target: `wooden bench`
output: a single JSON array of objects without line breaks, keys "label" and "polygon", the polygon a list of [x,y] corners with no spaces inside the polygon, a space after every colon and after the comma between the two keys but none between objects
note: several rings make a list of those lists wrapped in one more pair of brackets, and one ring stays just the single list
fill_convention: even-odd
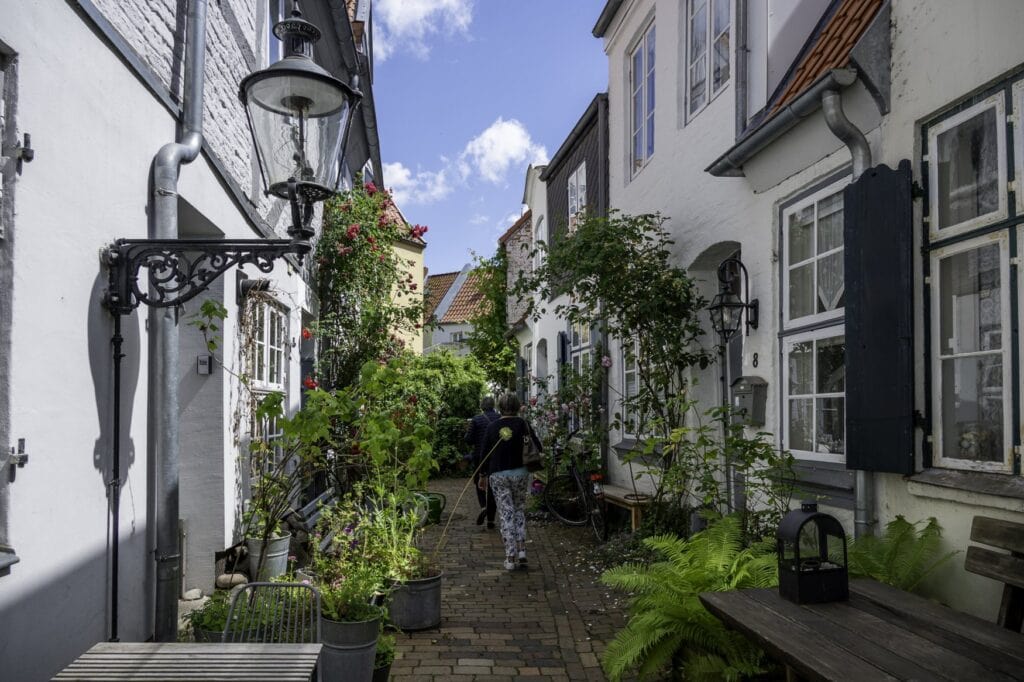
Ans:
[{"label": "wooden bench", "polygon": [[631,524],[631,529],[634,533],[641,524],[643,508],[650,503],[650,496],[641,493],[639,499],[633,490],[609,484],[603,484],[604,500],[608,503],[627,510],[630,514]]},{"label": "wooden bench", "polygon": [[997,621],[1000,626],[1021,633],[1024,622],[1024,524],[976,515],[973,520],[970,537],[972,541],[1010,551],[1008,554],[977,546],[969,546],[965,560],[965,570],[1005,583]]}]

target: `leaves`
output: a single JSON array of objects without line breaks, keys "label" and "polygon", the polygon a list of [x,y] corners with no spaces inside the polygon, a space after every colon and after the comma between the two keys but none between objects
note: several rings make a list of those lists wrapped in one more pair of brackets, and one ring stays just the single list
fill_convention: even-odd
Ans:
[{"label": "leaves", "polygon": [[505,247],[501,246],[493,257],[488,259],[477,258],[473,274],[477,290],[484,297],[477,314],[470,319],[472,330],[465,339],[467,347],[483,368],[488,380],[496,386],[510,390],[514,389],[518,346],[514,338],[508,335],[507,308],[508,293],[507,284],[508,259]]},{"label": "leaves", "polygon": [[866,576],[906,591],[914,591],[926,577],[955,556],[957,551],[941,554],[941,527],[933,516],[922,522],[910,523],[901,514],[888,523],[882,536],[865,535],[853,541],[848,549],[849,572],[854,575]]}]

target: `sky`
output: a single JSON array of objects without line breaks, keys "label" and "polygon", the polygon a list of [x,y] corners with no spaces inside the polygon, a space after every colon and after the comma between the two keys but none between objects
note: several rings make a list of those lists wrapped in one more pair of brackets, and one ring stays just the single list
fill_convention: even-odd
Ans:
[{"label": "sky", "polygon": [[494,254],[498,237],[521,215],[525,175],[529,164],[545,163],[558,149],[595,95],[606,90],[608,69],[601,39],[592,37],[592,29],[606,0],[376,0],[374,7],[374,92],[382,154],[384,185],[394,192],[395,200],[410,223],[427,225],[425,261],[431,275],[458,270],[471,261],[471,251],[486,257]]}]

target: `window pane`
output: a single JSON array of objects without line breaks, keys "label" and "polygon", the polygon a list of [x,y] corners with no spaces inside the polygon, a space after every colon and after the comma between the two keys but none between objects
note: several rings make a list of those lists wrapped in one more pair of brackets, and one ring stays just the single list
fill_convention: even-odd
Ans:
[{"label": "window pane", "polygon": [[646,133],[647,140],[646,155],[647,159],[653,155],[654,147],[654,123],[653,112],[648,118],[647,122]]},{"label": "window pane", "polygon": [[983,350],[999,350],[1002,346],[1002,330],[1000,266],[1000,246],[994,243],[982,247],[950,256],[941,260],[939,268],[940,282],[940,353],[944,355],[973,352]]},{"label": "window pane", "polygon": [[641,129],[644,120],[643,103],[643,95],[642,90],[638,90],[634,95],[633,100],[633,126],[634,132]]},{"label": "window pane", "polygon": [[694,1],[693,13],[691,14],[690,27],[690,63],[692,64],[706,52],[707,40],[707,9],[705,0]]},{"label": "window pane", "polygon": [[568,186],[568,212],[570,216],[576,213],[577,209],[577,201],[575,175],[569,177]]},{"label": "window pane", "polygon": [[841,336],[817,341],[817,393],[841,393],[845,391],[844,380],[845,338]]},{"label": "window pane", "polygon": [[714,42],[712,67],[713,71],[712,78],[712,89],[716,92],[728,81],[730,73],[729,54],[729,34],[725,33],[718,37]]},{"label": "window pane", "polygon": [[988,356],[942,360],[942,457],[988,462],[1004,462],[1002,354],[993,354]]},{"label": "window pane", "polygon": [[712,35],[719,36],[728,26],[730,22],[730,0],[714,0]]},{"label": "window pane", "polygon": [[827,312],[842,307],[844,303],[844,271],[843,252],[839,251],[818,260],[817,312]]},{"label": "window pane", "polygon": [[999,188],[997,128],[998,123],[995,108],[989,108],[954,128],[937,136],[937,167],[939,222],[939,229],[953,225],[999,210]]},{"label": "window pane", "polygon": [[789,415],[788,419],[789,433],[789,441],[788,448],[796,450],[813,451],[813,399],[791,399],[789,403]]},{"label": "window pane", "polygon": [[637,49],[633,56],[632,63],[632,69],[631,80],[632,88],[634,92],[640,88],[644,80],[645,72],[643,68],[643,53],[642,49]]},{"label": "window pane", "polygon": [[813,242],[814,206],[809,206],[789,216],[788,235],[788,245],[789,253],[787,262],[791,265],[809,259],[814,253]]},{"label": "window pane", "polygon": [[646,41],[647,49],[647,62],[646,67],[648,71],[653,71],[655,64],[655,27],[652,25],[647,35]]},{"label": "window pane", "polygon": [[585,164],[581,164],[577,172],[577,210],[582,210],[587,205],[586,186],[586,171]]},{"label": "window pane", "polygon": [[689,110],[691,114],[701,108],[704,104],[706,99],[706,72],[705,58],[701,57],[690,69],[690,86],[689,93],[690,103]]},{"label": "window pane", "polygon": [[643,136],[639,133],[634,134],[633,154],[634,168],[638,168],[643,165]]},{"label": "window pane", "polygon": [[813,263],[808,264],[789,270],[789,318],[794,319],[813,314],[815,310],[814,302]]},{"label": "window pane", "polygon": [[790,395],[808,395],[813,393],[813,343],[809,341],[794,344],[789,354],[788,366],[789,386],[788,390]]},{"label": "window pane", "polygon": [[845,450],[845,433],[844,398],[825,398],[817,400],[817,423],[815,451],[821,453],[843,454]]},{"label": "window pane", "polygon": [[655,106],[655,91],[654,72],[652,71],[648,73],[646,85],[647,95],[647,107],[646,112],[649,116],[653,113]]},{"label": "window pane", "polygon": [[821,254],[843,246],[843,196],[841,192],[824,199],[818,203],[817,246],[817,253]]}]

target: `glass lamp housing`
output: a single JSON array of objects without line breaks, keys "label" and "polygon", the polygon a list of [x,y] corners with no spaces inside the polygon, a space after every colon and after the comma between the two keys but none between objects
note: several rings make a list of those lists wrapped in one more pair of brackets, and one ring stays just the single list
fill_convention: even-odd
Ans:
[{"label": "glass lamp housing", "polygon": [[740,300],[739,296],[733,293],[721,292],[714,297],[709,308],[713,329],[727,341],[738,332],[742,323],[743,313],[747,306]]}]

